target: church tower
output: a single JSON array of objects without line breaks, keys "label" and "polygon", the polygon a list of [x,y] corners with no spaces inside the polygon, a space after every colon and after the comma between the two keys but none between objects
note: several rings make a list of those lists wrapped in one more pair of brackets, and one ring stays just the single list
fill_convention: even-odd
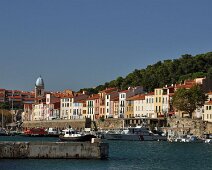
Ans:
[{"label": "church tower", "polygon": [[40,103],[45,96],[44,95],[44,81],[41,76],[39,76],[36,81],[35,86],[35,99],[36,103]]}]

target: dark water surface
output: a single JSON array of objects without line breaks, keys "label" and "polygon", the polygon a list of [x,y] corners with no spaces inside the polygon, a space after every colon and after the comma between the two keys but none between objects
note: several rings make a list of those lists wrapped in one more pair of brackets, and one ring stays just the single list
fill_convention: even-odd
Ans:
[{"label": "dark water surface", "polygon": [[[84,160],[62,159],[0,159],[0,170],[66,170],[77,169],[81,170],[86,169],[116,170],[120,169],[124,170],[139,169],[150,170],[154,169],[167,170],[191,170],[208,170],[212,170],[212,144],[196,143],[179,143],[157,142],[150,142],[128,141],[107,141],[109,144],[110,151],[108,160]],[[12,137],[0,137],[0,141],[57,141],[59,138],[48,138],[28,137],[14,136]]]}]

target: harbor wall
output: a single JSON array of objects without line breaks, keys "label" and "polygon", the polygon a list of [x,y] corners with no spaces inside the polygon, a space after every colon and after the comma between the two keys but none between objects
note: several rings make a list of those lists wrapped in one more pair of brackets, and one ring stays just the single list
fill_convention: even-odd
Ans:
[{"label": "harbor wall", "polygon": [[[79,129],[77,130],[84,129],[85,127],[85,119],[76,119],[72,120],[57,120],[39,121],[24,121],[22,125],[23,128],[43,127],[47,128],[52,127],[63,129],[64,129],[70,126],[75,129]],[[96,124],[99,129],[119,129],[123,127],[123,119],[106,119],[103,121],[100,120],[96,121]],[[94,127],[93,123],[92,126],[93,127]]]},{"label": "harbor wall", "polygon": [[208,122],[206,122],[200,119],[182,118],[172,118],[168,119],[167,123],[169,127],[163,128],[163,129],[167,131],[169,130],[176,134],[177,135],[179,135],[192,134],[200,137],[204,135],[204,134],[211,133],[212,131],[212,123]]},{"label": "harbor wall", "polygon": [[49,159],[56,159],[60,158],[71,159],[107,159],[108,157],[109,151],[109,147],[108,143],[104,143],[78,142],[0,142],[0,158],[7,158],[18,159],[25,158],[42,159],[40,158]]}]

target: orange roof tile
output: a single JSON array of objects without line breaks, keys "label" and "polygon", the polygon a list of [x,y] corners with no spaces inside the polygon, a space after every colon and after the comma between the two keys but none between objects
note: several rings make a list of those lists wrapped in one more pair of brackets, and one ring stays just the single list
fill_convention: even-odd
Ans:
[{"label": "orange roof tile", "polygon": [[134,96],[133,96],[127,99],[128,100],[145,100],[145,95],[143,94],[139,94]]},{"label": "orange roof tile", "polygon": [[130,90],[122,90],[124,91],[120,91],[119,93],[126,93]]},{"label": "orange roof tile", "polygon": [[154,95],[154,92],[150,92],[145,95],[147,96]]},{"label": "orange roof tile", "polygon": [[210,101],[205,104],[207,105],[212,105],[212,101]]},{"label": "orange roof tile", "polygon": [[87,100],[93,100],[101,98],[100,97],[100,95],[98,94],[94,94],[94,95],[89,97]]}]

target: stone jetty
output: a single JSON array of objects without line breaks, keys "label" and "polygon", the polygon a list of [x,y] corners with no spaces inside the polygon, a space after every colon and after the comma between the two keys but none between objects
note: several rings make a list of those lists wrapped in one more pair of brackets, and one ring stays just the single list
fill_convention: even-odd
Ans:
[{"label": "stone jetty", "polygon": [[61,158],[70,159],[107,159],[108,157],[109,151],[109,147],[108,143],[94,142],[95,143],[87,142],[0,142],[0,158],[25,159],[23,158],[42,159],[52,159],[50,158],[57,159]]}]

